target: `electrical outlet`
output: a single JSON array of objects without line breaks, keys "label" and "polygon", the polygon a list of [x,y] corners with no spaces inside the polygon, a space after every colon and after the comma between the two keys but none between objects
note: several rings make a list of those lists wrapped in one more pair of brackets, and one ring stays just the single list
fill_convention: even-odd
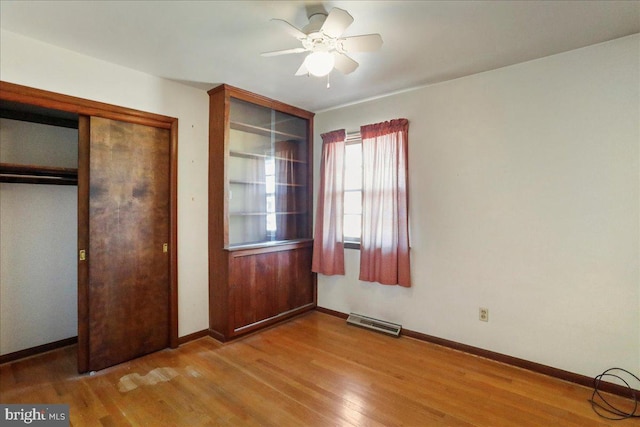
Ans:
[{"label": "electrical outlet", "polygon": [[483,307],[479,308],[479,320],[481,321],[488,322],[489,320],[489,313],[488,308],[481,308]]}]

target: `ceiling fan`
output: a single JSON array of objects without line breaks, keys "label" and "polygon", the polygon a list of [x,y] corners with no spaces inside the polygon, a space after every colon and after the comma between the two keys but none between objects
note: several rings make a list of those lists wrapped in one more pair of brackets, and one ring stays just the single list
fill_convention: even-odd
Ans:
[{"label": "ceiling fan", "polygon": [[370,34],[347,37],[341,36],[354,19],[347,11],[334,7],[329,14],[323,12],[311,14],[308,18],[309,22],[304,28],[299,29],[285,20],[275,18],[271,21],[279,22],[287,32],[302,43],[301,47],[262,53],[261,55],[266,57],[279,55],[309,52],[304,61],[295,74],[297,76],[310,74],[319,77],[326,76],[335,68],[345,74],[352,72],[360,65],[346,54],[354,52],[370,52],[380,49],[383,43],[381,34]]}]

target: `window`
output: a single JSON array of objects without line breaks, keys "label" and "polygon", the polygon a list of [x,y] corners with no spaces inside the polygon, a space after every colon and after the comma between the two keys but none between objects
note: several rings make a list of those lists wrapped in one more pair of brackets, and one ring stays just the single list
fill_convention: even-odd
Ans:
[{"label": "window", "polygon": [[344,194],[344,215],[343,232],[345,247],[358,248],[361,237],[362,207],[362,144],[360,138],[354,139],[346,143],[345,150],[345,165]]},{"label": "window", "polygon": [[360,269],[359,280],[411,287],[408,224],[408,194],[407,190],[408,170],[408,119],[396,119],[391,121],[361,126],[359,136],[347,138],[345,130],[341,129],[322,134],[323,143],[320,166],[321,174],[316,218],[312,270],[325,275],[344,274],[344,248],[358,248],[360,252]]}]

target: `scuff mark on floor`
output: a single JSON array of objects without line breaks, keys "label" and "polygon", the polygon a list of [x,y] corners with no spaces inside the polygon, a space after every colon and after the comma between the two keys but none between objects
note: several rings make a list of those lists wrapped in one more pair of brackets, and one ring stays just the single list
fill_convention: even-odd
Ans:
[{"label": "scuff mark on floor", "polygon": [[118,385],[118,389],[122,394],[133,390],[141,386],[148,385],[154,385],[161,382],[168,382],[180,374],[175,369],[166,367],[167,368],[157,368],[149,371],[146,375],[142,376],[137,373],[126,375],[120,378]]}]

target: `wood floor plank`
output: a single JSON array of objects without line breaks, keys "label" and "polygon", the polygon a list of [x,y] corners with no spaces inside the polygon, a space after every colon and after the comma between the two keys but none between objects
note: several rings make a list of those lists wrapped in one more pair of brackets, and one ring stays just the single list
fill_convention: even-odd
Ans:
[{"label": "wood floor plank", "polygon": [[[633,421],[618,422],[605,420],[594,413],[588,401],[591,389],[447,348],[405,337],[395,338],[347,325],[343,320],[322,313],[312,312],[270,329],[224,344],[207,337],[184,344],[178,349],[168,349],[88,375],[76,374],[75,347],[68,347],[30,358],[0,365],[0,403],[66,403],[70,405],[71,424],[75,426],[355,426],[540,426],[595,427],[632,425]],[[617,405],[632,408],[630,399],[607,395]]]}]

